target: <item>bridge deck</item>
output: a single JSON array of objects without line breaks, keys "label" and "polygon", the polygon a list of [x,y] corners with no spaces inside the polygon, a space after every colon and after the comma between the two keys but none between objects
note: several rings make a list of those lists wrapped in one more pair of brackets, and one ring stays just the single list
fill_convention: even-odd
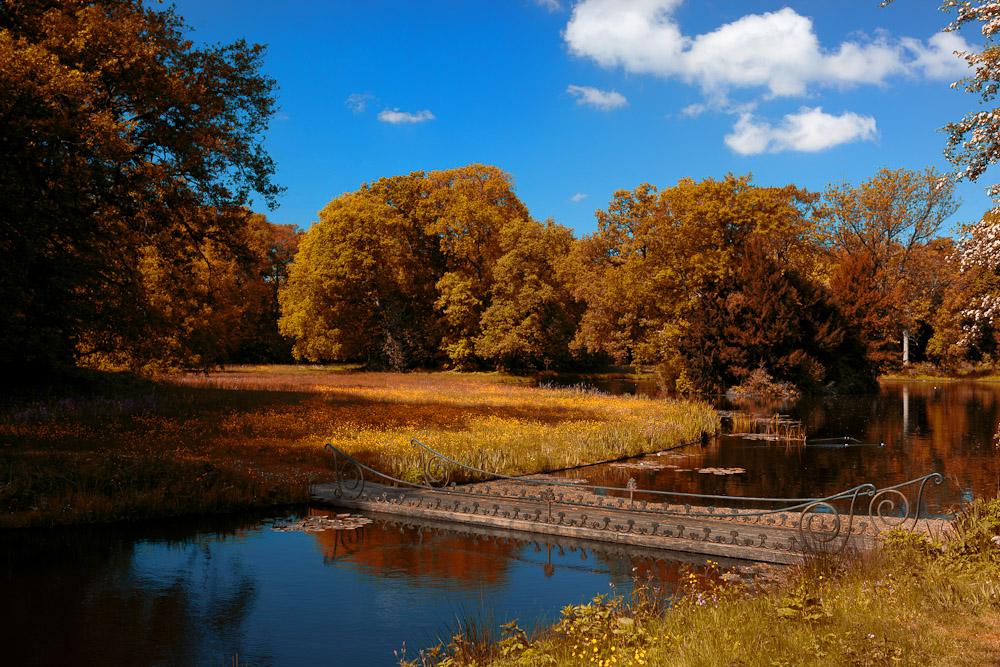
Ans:
[{"label": "bridge deck", "polygon": [[[583,490],[561,488],[548,499],[538,498],[538,483],[519,485],[517,481],[506,480],[439,489],[393,487],[368,482],[357,498],[338,497],[335,485],[315,485],[312,490],[313,501],[358,510],[437,521],[564,537],[593,540],[624,546],[784,564],[798,564],[815,551],[864,551],[873,547],[878,532],[867,516],[812,514],[813,520],[801,529],[798,522],[804,519],[799,511],[760,515],[749,510],[631,502],[628,498],[605,497]],[[914,528],[935,535],[945,530],[945,520],[921,520]],[[842,523],[837,531],[836,519]]]}]

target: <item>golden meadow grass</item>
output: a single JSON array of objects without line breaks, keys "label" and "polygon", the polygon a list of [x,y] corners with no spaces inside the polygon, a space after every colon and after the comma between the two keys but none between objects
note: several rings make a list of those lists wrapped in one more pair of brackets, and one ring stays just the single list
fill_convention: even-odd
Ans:
[{"label": "golden meadow grass", "polygon": [[441,373],[366,373],[316,367],[246,367],[208,374],[170,376],[155,382],[129,384],[126,391],[105,391],[98,395],[44,398],[7,404],[0,412],[0,527],[63,524],[209,511],[305,501],[309,482],[330,481],[330,457],[322,448],[328,442],[377,469],[411,481],[418,479],[419,453],[409,444],[412,437],[466,464],[508,474],[536,472],[653,451],[696,439],[702,431],[715,432],[719,420],[708,404],[606,396],[587,390],[540,388],[505,382],[503,376]]}]

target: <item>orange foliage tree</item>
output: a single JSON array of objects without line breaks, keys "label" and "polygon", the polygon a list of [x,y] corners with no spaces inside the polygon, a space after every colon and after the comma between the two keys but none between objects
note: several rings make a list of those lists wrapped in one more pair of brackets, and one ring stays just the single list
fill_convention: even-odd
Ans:
[{"label": "orange foliage tree", "polygon": [[929,304],[940,295],[935,291],[942,285],[922,268],[942,223],[957,209],[953,178],[929,168],[922,172],[884,168],[858,186],[843,183],[830,185],[824,194],[827,241],[840,265],[831,276],[831,287],[836,301],[861,333],[868,347],[868,357],[881,368],[892,366],[899,360],[907,363],[910,338],[927,317]]},{"label": "orange foliage tree", "polygon": [[698,183],[689,178],[661,191],[646,183],[631,191],[619,190],[606,210],[597,211],[598,231],[582,239],[573,252],[576,271],[572,284],[575,297],[587,305],[574,344],[593,353],[604,353],[621,363],[660,363],[675,380],[684,366],[677,346],[686,334],[689,316],[700,307],[702,298],[746,262],[746,249],[751,242],[767,243],[769,249],[782,263],[796,264],[808,260],[807,243],[813,227],[807,215],[816,197],[795,187],[767,188],[753,185],[750,176],[728,176],[722,180],[707,179]]},{"label": "orange foliage tree", "polygon": [[[165,296],[151,291],[143,267],[152,262],[164,273],[179,277],[194,254],[207,257],[212,248],[227,246],[238,255],[248,222],[246,207],[254,190],[271,204],[279,189],[270,182],[275,167],[261,145],[261,136],[275,108],[275,82],[261,72],[264,49],[243,42],[197,49],[184,35],[185,23],[171,10],[157,10],[141,0],[21,0],[3,3],[0,15],[0,287],[1,371],[64,367],[111,341],[155,355],[162,353],[144,342],[164,336],[186,337],[182,332],[163,332],[172,320],[160,317],[152,301]],[[205,351],[179,348],[177,354],[199,356]],[[148,359],[134,359],[128,364],[142,366]]]}]

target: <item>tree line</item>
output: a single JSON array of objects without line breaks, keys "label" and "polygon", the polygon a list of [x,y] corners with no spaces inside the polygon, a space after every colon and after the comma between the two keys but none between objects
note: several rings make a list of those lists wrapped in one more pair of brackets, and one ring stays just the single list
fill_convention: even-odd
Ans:
[{"label": "tree line", "polygon": [[460,369],[567,370],[610,363],[653,365],[671,389],[721,390],[746,381],[755,370],[810,391],[832,385],[851,390],[869,386],[876,374],[911,361],[928,360],[947,366],[980,359],[996,350],[992,329],[970,340],[964,312],[982,286],[982,273],[960,270],[953,241],[937,235],[955,209],[954,180],[933,170],[883,169],[860,185],[832,184],[821,194],[794,187],[760,187],[748,175],[680,182],[662,189],[649,184],[616,192],[606,208],[596,211],[598,230],[579,239],[561,224],[535,221],[515,194],[511,176],[493,166],[473,165],[457,169],[384,178],[331,201],[305,235],[281,294],[280,331],[293,340],[295,358],[316,362],[351,359],[379,368],[447,367]]},{"label": "tree line", "polygon": [[[198,48],[184,36],[188,28],[174,10],[149,7],[141,0],[14,0],[0,4],[0,369],[5,379],[81,366],[149,372],[253,361],[358,361],[378,369],[432,368],[530,370],[595,368],[609,363],[652,365],[669,388],[718,390],[763,374],[805,389],[865,387],[878,372],[923,359],[947,367],[992,361],[998,350],[994,319],[1000,308],[1000,216],[991,211],[956,240],[939,235],[954,206],[954,176],[933,171],[884,168],[861,184],[836,183],[817,194],[794,186],[760,187],[746,174],[621,190],[597,213],[597,231],[579,238],[554,220],[536,221],[518,198],[510,175],[493,166],[480,165],[382,178],[332,200],[307,232],[268,222],[254,205],[274,206],[280,193],[262,137],[276,109],[276,82],[261,71],[265,49],[242,42]],[[949,126],[948,156],[971,181],[996,160],[996,114],[986,112]],[[975,73],[964,83],[987,102],[995,96],[996,49],[966,56]],[[962,4],[956,24],[987,21],[993,2]]]}]

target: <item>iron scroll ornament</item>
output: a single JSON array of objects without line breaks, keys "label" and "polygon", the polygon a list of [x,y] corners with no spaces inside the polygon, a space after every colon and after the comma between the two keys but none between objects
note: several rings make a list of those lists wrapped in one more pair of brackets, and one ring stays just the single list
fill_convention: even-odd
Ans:
[{"label": "iron scroll ornament", "polygon": [[448,486],[451,478],[451,470],[450,459],[427,447],[417,439],[411,439],[411,444],[417,448],[420,454],[422,473],[425,486],[431,487],[440,486]]},{"label": "iron scroll ornament", "polygon": [[[853,525],[857,500],[860,495],[875,495],[876,487],[871,484],[864,484],[838,496],[815,501],[805,506],[799,515],[798,530],[803,549],[810,552],[839,553],[844,550],[853,532]],[[847,520],[846,531],[840,510],[830,501],[850,497],[851,502]],[[841,536],[840,546],[835,548],[836,542]],[[832,526],[827,524],[827,519],[831,520]],[[821,523],[817,528],[816,524],[817,520]]]},{"label": "iron scroll ornament", "polygon": [[356,499],[363,493],[365,484],[364,473],[364,467],[352,458],[344,454],[330,444],[326,444],[325,449],[329,450],[334,455],[334,468],[336,483],[334,491],[335,496],[339,498]]},{"label": "iron scroll ornament", "polygon": [[[913,508],[903,492],[904,487],[919,485],[912,521],[915,528],[920,517],[923,491],[929,480],[941,485],[943,477],[936,472],[880,491],[871,484],[863,484],[839,493],[820,498],[758,498],[694,494],[640,489],[632,483],[625,487],[607,487],[510,476],[478,469],[453,460],[413,439],[421,455],[422,480],[417,482],[398,479],[371,468],[329,444],[325,448],[333,453],[336,484],[333,493],[336,498],[357,499],[460,513],[485,514],[518,520],[571,525],[600,529],[703,540],[700,536],[680,535],[684,529],[680,524],[676,533],[664,523],[674,518],[719,520],[759,526],[763,529],[792,529],[796,535],[783,544],[764,543],[762,533],[760,546],[733,530],[732,543],[789,551],[841,552],[855,536],[880,532],[880,523],[889,527],[905,524]],[[495,480],[512,480],[520,486],[494,488],[480,485],[462,486],[450,481],[452,470],[457,468],[488,476]],[[612,524],[610,517],[605,517],[604,526],[586,517],[601,508],[633,514],[641,522],[629,521],[629,526]],[[391,492],[391,488],[432,490],[447,496],[426,498]],[[683,499],[684,505],[634,500],[634,492],[658,498],[673,496]],[[386,482],[391,486],[370,496],[368,479],[377,480],[379,490]],[[579,508],[587,512],[577,518],[559,508]],[[859,500],[865,496],[872,496],[867,517]],[[721,499],[727,502],[728,507],[698,506]],[[750,502],[758,506],[741,509],[733,505]],[[540,503],[529,511],[517,504]],[[759,503],[778,505],[772,509],[761,508]],[[710,541],[727,539],[716,533]],[[897,506],[906,509],[899,518]]]},{"label": "iron scroll ornament", "polygon": [[[924,489],[928,482],[933,480],[936,486],[943,483],[943,475],[935,472],[916,479],[883,489],[874,494],[869,505],[869,515],[874,523],[890,529],[904,526],[910,518],[911,509],[908,497],[900,490],[918,484],[919,488],[913,510],[912,522],[909,528],[911,530],[916,527],[919,518]],[[896,514],[896,501],[898,499],[902,514]]]}]

